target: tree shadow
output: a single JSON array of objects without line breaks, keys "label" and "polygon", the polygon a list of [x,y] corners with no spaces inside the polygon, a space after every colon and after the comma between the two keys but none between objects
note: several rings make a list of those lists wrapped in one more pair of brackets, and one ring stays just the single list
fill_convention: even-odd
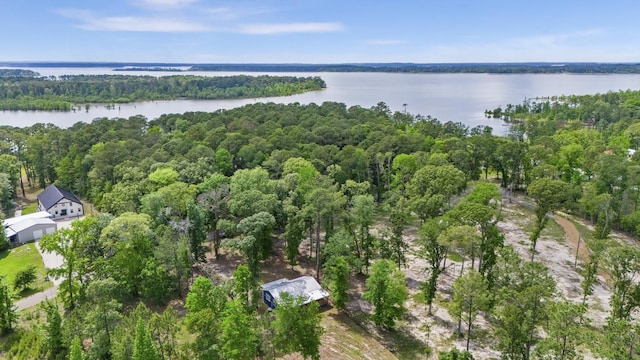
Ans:
[{"label": "tree shadow", "polygon": [[[368,314],[363,313],[359,314],[341,313],[360,329],[376,339],[386,348],[400,359],[426,359],[431,353],[431,348],[425,343],[411,334],[409,331],[405,331],[401,329],[390,329],[376,326],[370,322]],[[337,317],[336,319],[344,322],[344,318]],[[339,314],[329,316],[341,315]]]}]

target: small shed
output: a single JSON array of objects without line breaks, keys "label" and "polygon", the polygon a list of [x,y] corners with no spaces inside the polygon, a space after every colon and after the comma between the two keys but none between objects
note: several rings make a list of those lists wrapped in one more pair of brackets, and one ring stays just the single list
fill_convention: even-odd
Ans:
[{"label": "small shed", "polygon": [[294,297],[299,297],[303,299],[302,305],[307,304],[313,301],[317,301],[324,305],[329,297],[329,293],[320,286],[316,279],[310,276],[304,276],[291,280],[285,278],[276,280],[262,285],[263,299],[264,302],[269,308],[274,309],[277,307],[277,303],[283,293],[287,293]]},{"label": "small shed", "polygon": [[7,219],[6,218],[3,222],[4,231],[11,245],[17,245],[40,239],[43,235],[54,233],[57,229],[57,224],[51,218],[51,214],[45,211]]}]

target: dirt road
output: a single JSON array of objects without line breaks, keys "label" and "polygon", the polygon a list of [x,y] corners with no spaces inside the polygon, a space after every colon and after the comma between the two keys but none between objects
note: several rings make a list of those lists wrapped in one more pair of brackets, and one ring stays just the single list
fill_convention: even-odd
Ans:
[{"label": "dirt road", "polygon": [[574,254],[579,245],[578,258],[584,262],[585,262],[589,259],[589,252],[583,239],[580,238],[580,233],[572,222],[565,218],[562,213],[556,213],[553,218],[564,230],[566,235],[567,240],[574,250]]}]

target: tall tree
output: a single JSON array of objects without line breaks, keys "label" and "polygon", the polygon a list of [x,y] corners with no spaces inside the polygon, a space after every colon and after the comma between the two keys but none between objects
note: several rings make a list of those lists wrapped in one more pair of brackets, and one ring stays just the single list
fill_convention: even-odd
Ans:
[{"label": "tall tree", "polygon": [[138,319],[136,327],[134,344],[133,351],[132,360],[158,360],[159,358],[157,351],[152,342],[149,332],[144,323],[142,319]]},{"label": "tall tree", "polygon": [[151,229],[151,219],[147,214],[124,213],[104,228],[100,236],[100,240],[109,251],[110,255],[109,259],[104,270],[108,271],[109,275],[123,284],[129,293],[133,295],[137,295],[141,288],[140,276],[147,262],[153,255],[153,248],[152,241],[154,237],[154,233]]},{"label": "tall tree", "polygon": [[161,314],[157,313],[152,313],[148,326],[151,337],[162,359],[172,359],[178,357],[178,344],[177,339],[178,331],[182,328],[182,324],[179,320],[177,311],[170,305]]},{"label": "tall tree", "polygon": [[439,216],[448,205],[452,196],[459,193],[466,185],[466,180],[463,172],[451,165],[446,164],[441,166],[427,165],[419,169],[412,178],[407,187],[407,192],[411,207],[423,222],[430,218]]},{"label": "tall tree", "polygon": [[194,200],[190,199],[187,202],[187,209],[188,231],[187,229],[190,250],[192,258],[198,262],[202,262],[206,261],[205,249],[204,244],[207,239],[207,234],[205,222],[206,218],[205,217],[204,211]]},{"label": "tall tree", "polygon": [[87,333],[93,340],[89,351],[89,355],[94,358],[103,358],[108,357],[111,352],[112,338],[114,330],[122,317],[120,312],[122,305],[117,299],[120,286],[115,280],[108,278],[106,279],[97,279],[91,282],[87,289],[87,303],[85,303],[86,309],[84,320],[86,327]]},{"label": "tall tree", "polygon": [[326,282],[328,283],[328,287],[331,291],[331,295],[334,307],[339,310],[345,310],[348,299],[349,279],[351,274],[351,270],[347,262],[347,259],[343,256],[337,256],[329,259],[325,264]]},{"label": "tall tree", "polygon": [[222,317],[220,332],[220,339],[222,346],[220,349],[220,353],[223,359],[234,360],[252,359],[256,357],[258,349],[259,340],[256,323],[256,315],[251,311],[247,312],[247,308],[241,298],[227,302]]},{"label": "tall tree", "polygon": [[375,251],[373,237],[370,232],[370,227],[373,221],[373,213],[376,206],[372,195],[357,195],[352,198],[352,205],[350,211],[351,220],[357,228],[355,232],[355,237],[357,242],[360,246],[362,256],[362,260],[366,271],[368,271],[369,265]]},{"label": "tall tree", "polygon": [[630,318],[632,311],[640,305],[640,285],[635,281],[640,273],[640,250],[634,247],[622,246],[624,247],[613,248],[608,251],[605,264],[612,281],[612,294],[610,300],[612,314],[612,318],[626,320]]},{"label": "tall tree", "polygon": [[13,331],[15,325],[18,319],[18,315],[16,309],[13,298],[13,295],[10,290],[8,285],[4,281],[4,279],[0,276],[0,334],[4,335]]},{"label": "tall tree", "polygon": [[408,292],[404,275],[398,270],[393,262],[388,260],[378,260],[373,264],[370,277],[366,280],[366,290],[363,294],[363,298],[370,302],[374,307],[374,312],[372,316],[374,323],[378,326],[383,326],[387,328],[393,328],[396,320],[402,317],[406,311],[404,304],[408,297]]},{"label": "tall tree", "polygon": [[85,360],[85,357],[80,338],[76,336],[71,342],[69,356],[68,360]]},{"label": "tall tree", "polygon": [[534,228],[530,236],[531,246],[531,261],[534,260],[536,245],[542,231],[546,226],[549,219],[548,214],[559,209],[568,198],[569,190],[569,185],[559,180],[545,178],[541,178],[533,181],[527,188],[527,192],[534,200],[536,205],[535,210],[535,221]]},{"label": "tall tree", "polygon": [[[209,228],[213,233],[213,245],[215,257],[218,259],[221,240],[219,232],[218,224],[220,220],[225,219],[228,215],[228,204],[230,196],[230,190],[229,185],[225,183],[221,183],[213,189],[201,194],[197,198],[198,204],[203,207],[208,211],[209,216],[208,218]],[[226,177],[219,181],[228,181]]]},{"label": "tall tree", "polygon": [[[455,280],[452,287],[453,295],[452,301],[449,310],[455,318],[460,319],[464,318],[467,323],[467,333],[466,350],[469,351],[471,335],[472,324],[479,311],[487,309],[490,301],[491,296],[486,282],[480,273],[472,269],[460,277]],[[461,330],[459,326],[457,335],[461,336]]]},{"label": "tall tree", "polygon": [[257,245],[261,260],[265,260],[269,258],[273,250],[273,230],[276,224],[275,218],[270,214],[266,212],[259,212],[240,221],[237,226],[238,230],[246,236],[253,236],[256,240],[256,245]]},{"label": "tall tree", "polygon": [[274,319],[272,323],[272,327],[274,331],[274,343],[281,355],[298,352],[302,355],[304,359],[311,358],[309,359],[320,360],[319,346],[320,348],[320,338],[324,330],[320,324],[321,316],[318,312],[319,306],[317,302],[311,302],[306,306],[302,306],[302,299],[293,297],[287,293],[283,293],[274,312]]},{"label": "tall tree", "polygon": [[194,282],[188,295],[185,302],[185,306],[189,311],[185,318],[185,323],[188,330],[197,337],[190,346],[195,352],[204,358],[209,358],[216,359],[219,347],[222,345],[218,336],[220,329],[222,316],[228,297],[228,291],[223,285],[214,286],[209,279],[199,276]]},{"label": "tall tree", "polygon": [[640,325],[627,319],[617,319],[609,317],[603,329],[605,338],[604,345],[598,349],[600,353],[605,359],[612,360],[624,359],[625,360],[633,360],[637,359],[638,349],[640,349]]},{"label": "tall tree", "polygon": [[61,229],[52,234],[47,234],[42,237],[39,242],[42,249],[46,252],[51,253],[55,253],[61,256],[63,260],[62,266],[49,270],[49,274],[55,278],[64,277],[59,289],[66,309],[74,309],[79,300],[80,286],[77,269],[82,260],[79,256],[78,249],[82,240],[84,227],[78,220],[72,223],[70,228]]},{"label": "tall tree", "polygon": [[555,294],[555,282],[543,265],[537,262],[523,262],[515,250],[510,245],[500,249],[500,255],[494,269],[495,275],[495,291],[497,300],[493,309],[495,320],[496,333],[498,340],[497,348],[501,351],[504,357],[512,359],[530,359],[531,350],[537,338],[535,330],[546,318],[548,305]]},{"label": "tall tree", "polygon": [[[321,230],[324,229],[325,237],[331,236],[334,229],[334,219],[340,215],[344,208],[346,203],[346,199],[342,193],[336,189],[336,185],[329,177],[319,176],[314,179],[314,188],[309,190],[305,197],[305,204],[301,211],[309,221],[310,235],[313,230],[315,233],[316,276],[319,281],[322,261],[321,257],[322,253]],[[356,245],[355,253],[360,255],[360,247]],[[314,243],[310,236],[310,245]]]},{"label": "tall tree", "polygon": [[46,334],[46,343],[47,353],[50,358],[55,358],[59,356],[59,354],[64,354],[65,350],[62,328],[62,317],[58,309],[57,304],[47,301],[40,305],[44,310],[47,322],[44,327]]},{"label": "tall tree", "polygon": [[564,301],[553,303],[550,307],[548,324],[546,328],[547,336],[540,342],[536,348],[535,353],[542,358],[551,358],[560,360],[571,359],[579,359],[576,349],[584,341],[584,337],[581,333],[581,326],[585,325],[583,319],[586,308],[582,305]]},{"label": "tall tree", "polygon": [[388,233],[386,239],[382,242],[380,251],[381,253],[381,257],[390,259],[395,261],[400,269],[406,263],[406,256],[409,246],[403,237],[405,229],[409,224],[411,220],[411,214],[407,199],[403,197],[397,196],[390,201]]},{"label": "tall tree", "polygon": [[427,261],[427,280],[423,285],[423,290],[429,309],[429,314],[431,314],[433,301],[436,296],[438,278],[445,270],[444,263],[448,250],[446,245],[438,242],[439,234],[446,228],[439,219],[431,219],[423,224],[420,230],[420,236],[421,254]]}]

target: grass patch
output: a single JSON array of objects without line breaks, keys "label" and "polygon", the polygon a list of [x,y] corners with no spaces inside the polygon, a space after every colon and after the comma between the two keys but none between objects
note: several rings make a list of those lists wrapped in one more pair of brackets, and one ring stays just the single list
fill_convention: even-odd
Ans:
[{"label": "grass patch", "polygon": [[[559,242],[564,243],[565,241],[565,232],[563,228],[553,219],[549,219],[545,227],[540,234],[540,238],[547,237]],[[536,218],[534,212],[522,206],[518,206],[518,211],[525,215],[521,218],[526,218],[526,223],[523,228],[526,234],[531,234],[534,230]]]},{"label": "grass patch", "polygon": [[550,220],[545,228],[542,232],[542,236],[547,236],[552,238],[563,243],[565,242],[565,235],[566,235],[564,230],[555,220],[551,219]]},{"label": "grass patch", "polygon": [[22,209],[22,215],[26,215],[31,214],[37,212],[38,205],[37,202],[34,202],[30,204]]},{"label": "grass patch", "polygon": [[346,314],[335,311],[335,308],[323,313],[321,324],[325,330],[322,338],[320,351],[322,358],[333,359],[370,359],[393,360],[397,358],[383,346],[363,328]]},{"label": "grass patch", "polygon": [[32,286],[32,289],[27,290],[17,295],[21,297],[28,296],[34,293],[50,288],[53,284],[49,281],[45,281],[46,271],[42,259],[40,255],[35,247],[34,243],[27,244],[12,248],[0,253],[0,276],[4,277],[4,281],[10,286],[13,286],[14,279],[18,271],[25,269],[31,265],[35,266],[38,277],[36,281]]},{"label": "grass patch", "polygon": [[584,241],[588,244],[592,242],[593,240],[593,231],[587,228],[586,226],[579,222],[575,220],[570,216],[566,217],[576,228],[582,237]]},{"label": "grass patch", "polygon": [[454,262],[462,262],[463,258],[461,255],[455,252],[451,251],[448,255],[448,259]]},{"label": "grass patch", "polygon": [[[586,226],[576,220],[572,216],[568,216],[567,219],[575,226],[582,238],[581,244],[580,246],[582,247],[586,245],[587,248],[591,250],[591,248],[594,244],[595,239],[593,234],[593,230],[591,230]],[[608,239],[604,242],[605,248],[614,248],[622,245],[619,241],[610,235]]]},{"label": "grass patch", "polygon": [[423,359],[428,358],[431,353],[430,347],[404,331],[389,331],[393,342],[394,347],[390,350],[397,356],[398,359]]}]

